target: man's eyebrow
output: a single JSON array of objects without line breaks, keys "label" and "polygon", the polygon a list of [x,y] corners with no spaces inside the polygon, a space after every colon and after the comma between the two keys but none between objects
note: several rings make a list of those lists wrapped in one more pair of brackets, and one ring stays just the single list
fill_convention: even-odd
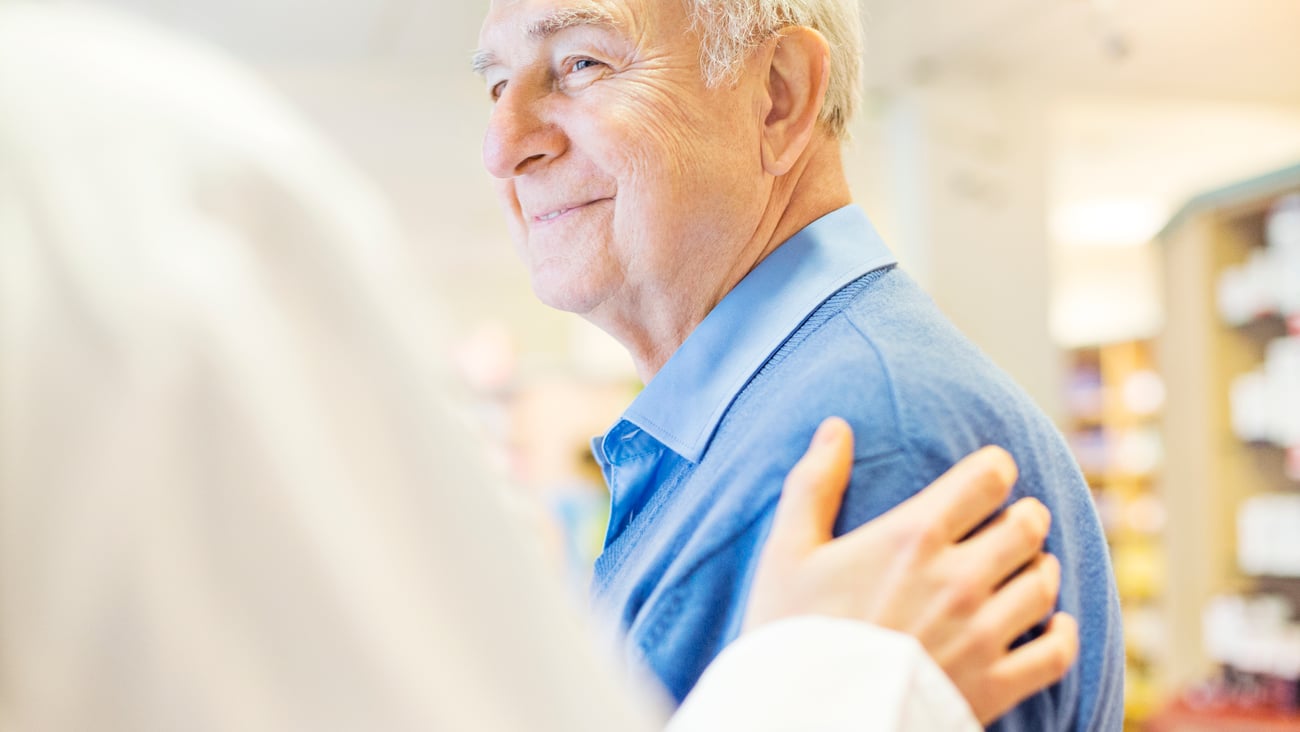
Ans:
[{"label": "man's eyebrow", "polygon": [[541,41],[571,28],[586,26],[604,26],[616,29],[620,27],[619,23],[609,11],[597,5],[583,5],[579,6],[557,9],[544,15],[530,23],[527,28],[527,35],[534,41]]},{"label": "man's eyebrow", "polygon": [[[590,26],[600,26],[615,29],[622,29],[622,24],[607,10],[594,4],[558,9],[547,13],[529,23],[526,29],[527,36],[534,42],[542,41],[571,28]],[[471,69],[477,74],[482,75],[490,68],[498,63],[498,59],[491,51],[479,50],[472,57]]]},{"label": "man's eyebrow", "polygon": [[488,69],[498,64],[497,57],[492,52],[485,50],[479,50],[474,53],[471,63],[471,68],[474,73],[481,76],[485,74]]}]

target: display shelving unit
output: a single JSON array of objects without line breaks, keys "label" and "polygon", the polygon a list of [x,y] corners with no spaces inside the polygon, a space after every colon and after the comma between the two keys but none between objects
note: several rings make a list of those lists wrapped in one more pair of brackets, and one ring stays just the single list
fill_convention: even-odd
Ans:
[{"label": "display shelving unit", "polygon": [[[1232,429],[1230,395],[1234,379],[1261,366],[1269,342],[1288,333],[1288,323],[1283,317],[1266,314],[1244,325],[1230,325],[1221,317],[1216,303],[1220,276],[1226,269],[1239,265],[1263,245],[1269,208],[1283,195],[1300,191],[1300,165],[1194,198],[1160,235],[1164,275],[1166,324],[1155,344],[1155,359],[1162,365],[1167,397],[1162,428],[1167,457],[1157,486],[1168,512],[1163,541],[1167,569],[1161,599],[1168,638],[1163,680],[1171,690],[1187,688],[1218,672],[1203,643],[1202,613],[1214,596],[1229,593],[1250,595],[1264,590],[1287,595],[1300,607],[1300,579],[1251,577],[1240,571],[1237,553],[1238,510],[1249,497],[1266,493],[1298,493],[1300,485],[1286,474],[1287,451],[1283,446],[1244,442]],[[1246,715],[1232,718],[1230,712],[1193,711],[1178,701],[1150,724],[1150,729],[1165,732],[1206,729],[1261,730],[1300,730],[1300,715]]]},{"label": "display shelving unit", "polygon": [[1163,460],[1158,421],[1164,398],[1162,381],[1157,377],[1151,341],[1135,340],[1080,347],[1067,352],[1069,374],[1067,399],[1069,418],[1065,426],[1066,436],[1089,484],[1105,530],[1124,613],[1126,664],[1125,716],[1131,729],[1151,715],[1163,698],[1160,677],[1163,655],[1160,612],[1166,563],[1161,540],[1165,511],[1154,489]]}]

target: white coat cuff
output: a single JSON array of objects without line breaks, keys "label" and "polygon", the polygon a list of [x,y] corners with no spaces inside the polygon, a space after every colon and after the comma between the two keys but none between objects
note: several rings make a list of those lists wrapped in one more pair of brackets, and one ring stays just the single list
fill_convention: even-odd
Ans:
[{"label": "white coat cuff", "polygon": [[714,660],[668,726],[669,732],[702,732],[706,730],[740,729],[760,732],[878,730],[889,732],[974,732],[981,729],[963,697],[914,638],[857,621],[810,616],[773,622],[739,638]]}]

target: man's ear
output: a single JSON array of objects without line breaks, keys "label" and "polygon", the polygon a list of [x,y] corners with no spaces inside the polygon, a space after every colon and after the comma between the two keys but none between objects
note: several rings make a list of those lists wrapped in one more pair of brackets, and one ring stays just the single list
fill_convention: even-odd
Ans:
[{"label": "man's ear", "polygon": [[765,171],[779,177],[789,172],[807,148],[816,130],[828,87],[830,70],[830,52],[828,42],[820,32],[808,27],[792,26],[781,30],[772,43],[766,90],[766,116],[763,122],[762,161]]}]

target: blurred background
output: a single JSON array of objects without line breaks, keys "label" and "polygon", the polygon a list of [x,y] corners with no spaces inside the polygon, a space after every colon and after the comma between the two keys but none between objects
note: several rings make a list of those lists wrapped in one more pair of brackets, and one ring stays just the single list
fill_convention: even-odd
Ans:
[{"label": "blurred background", "polygon": [[[904,263],[956,323],[1021,383],[1065,431],[1088,477],[1109,536],[1124,606],[1129,661],[1127,707],[1133,730],[1300,730],[1300,393],[1300,0],[863,0],[868,32],[864,113],[857,119],[847,161],[854,192]],[[536,304],[508,240],[479,159],[480,139],[490,105],[468,66],[486,4],[420,0],[106,0],[172,27],[207,38],[255,66],[385,190],[427,272],[427,280],[458,316],[453,350],[506,466],[562,523],[556,538],[578,583],[604,532],[605,496],[586,444],[613,422],[639,386],[621,347],[581,321]]]}]

